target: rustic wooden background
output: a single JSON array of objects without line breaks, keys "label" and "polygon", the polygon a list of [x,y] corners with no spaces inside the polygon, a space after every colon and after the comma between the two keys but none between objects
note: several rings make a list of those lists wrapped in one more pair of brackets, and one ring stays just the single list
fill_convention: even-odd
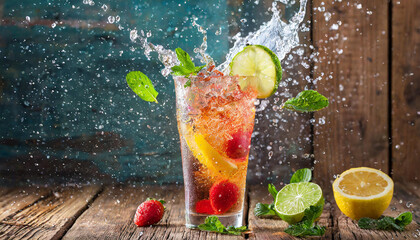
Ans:
[{"label": "rustic wooden background", "polygon": [[[330,185],[336,175],[351,167],[366,166],[377,168],[391,175],[395,180],[419,183],[417,172],[420,167],[420,52],[420,0],[395,0],[331,1],[313,0],[308,3],[307,20],[310,31],[302,33],[301,40],[306,54],[299,57],[292,52],[296,60],[282,62],[285,73],[284,79],[297,79],[298,85],[286,82],[292,96],[306,87],[317,89],[331,100],[329,108],[312,115],[273,111],[273,107],[279,95],[269,98],[268,108],[257,114],[256,131],[261,133],[254,138],[249,169],[249,182],[254,183],[287,181],[292,171],[302,167],[313,167],[316,181],[324,185]],[[92,93],[88,92],[77,95],[68,94],[61,98],[44,99],[47,103],[36,104],[36,93],[28,103],[19,97],[32,90],[22,72],[22,59],[28,59],[28,52],[18,54],[20,43],[30,40],[31,44],[37,44],[37,32],[70,35],[54,47],[43,42],[52,51],[63,47],[66,42],[78,42],[80,50],[93,52],[98,49],[114,53],[111,58],[101,57],[97,64],[112,68],[111,83],[105,83],[107,93],[93,92],[102,96],[121,92],[121,102],[131,95],[122,81],[127,65],[130,69],[140,66],[150,70],[158,65],[149,64],[127,50],[127,33],[119,34],[116,25],[107,23],[106,14],[89,23],[89,17],[95,15],[88,11],[60,18],[60,7],[36,7],[38,16],[33,16],[30,24],[25,23],[25,15],[32,12],[21,5],[32,3],[0,0],[0,123],[2,128],[0,138],[0,180],[6,184],[20,182],[38,182],[99,181],[138,181],[167,183],[182,181],[180,157],[174,121],[174,109],[167,105],[160,108],[138,102],[134,97],[122,107],[115,105],[111,109],[96,101],[89,109],[76,110],[69,107],[63,110],[75,111],[87,122],[92,117],[98,122],[122,113],[112,109],[120,108],[128,111],[131,105],[135,111],[166,110],[166,115],[152,115],[144,121],[127,126],[125,119],[105,126],[104,132],[97,128],[86,128],[82,124],[71,130],[62,126],[64,122],[55,122],[54,114],[58,112],[48,102],[58,105],[73,98],[83,98]],[[248,8],[254,1],[231,0],[218,3],[231,14],[224,22],[234,22],[224,34],[232,35],[240,31],[252,31],[254,26],[270,17],[265,13],[272,1],[261,1],[256,7]],[[30,78],[41,74],[40,88],[43,88],[67,78],[53,64],[32,74]],[[91,87],[103,86],[105,79],[82,66],[73,66],[70,70],[78,73],[79,79],[92,77]],[[163,137],[155,144],[150,140],[138,141],[146,131],[162,133]],[[45,130],[40,124],[53,124],[47,135],[33,137],[25,131]],[[163,88],[163,96],[173,100],[172,85],[159,80],[158,85]],[[240,25],[240,18],[251,19],[250,14],[258,21],[253,25]],[[127,8],[136,3],[114,4],[115,9]],[[49,27],[55,22],[67,29],[56,29]],[[156,122],[169,121],[169,126],[155,126]],[[309,83],[303,80],[306,75],[318,81]],[[120,59],[116,53],[121,50],[129,52]],[[136,14],[126,14],[133,22]],[[61,115],[60,121],[73,121]],[[302,66],[301,61],[308,62],[309,68]],[[22,115],[29,123],[20,123]],[[139,118],[135,113],[126,119]],[[128,132],[120,131],[125,126]],[[221,46],[225,52],[228,46]],[[204,9],[212,6],[200,6]]]}]

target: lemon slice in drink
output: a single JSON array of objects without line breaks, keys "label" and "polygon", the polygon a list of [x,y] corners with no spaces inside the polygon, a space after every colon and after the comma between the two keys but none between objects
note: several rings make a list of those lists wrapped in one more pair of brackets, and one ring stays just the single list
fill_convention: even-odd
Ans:
[{"label": "lemon slice in drink", "polygon": [[320,186],[314,183],[308,182],[300,182],[298,183],[292,183],[287,185],[281,189],[278,193],[276,197],[275,204],[275,209],[278,215],[285,221],[290,224],[293,224],[297,222],[301,221],[304,216],[304,210],[312,206],[324,205],[324,200],[322,192]]},{"label": "lemon slice in drink", "polygon": [[246,47],[233,58],[230,64],[231,74],[232,75],[246,76],[240,80],[240,87],[244,89],[249,86],[252,86],[258,90],[258,98],[266,98],[274,94],[277,89],[282,77],[282,70],[279,59],[277,57],[271,50],[264,46],[260,45],[251,45]]},{"label": "lemon slice in drink", "polygon": [[237,166],[227,158],[223,156],[207,142],[203,135],[198,133],[193,133],[191,130],[189,134],[184,135],[188,146],[191,151],[193,155],[199,162],[205,166],[212,172],[216,174],[221,174],[227,176],[232,174],[239,169]]},{"label": "lemon slice in drink", "polygon": [[357,220],[363,217],[379,218],[389,205],[393,195],[393,190],[394,184],[391,178],[380,170],[364,167],[353,168],[344,172],[334,181],[333,186],[334,198],[340,210],[347,216],[355,220]]}]

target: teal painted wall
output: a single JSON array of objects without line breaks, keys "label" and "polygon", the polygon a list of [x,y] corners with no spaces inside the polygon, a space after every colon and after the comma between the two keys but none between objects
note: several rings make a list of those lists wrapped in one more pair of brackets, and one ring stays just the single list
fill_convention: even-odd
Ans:
[{"label": "teal painted wall", "polygon": [[[148,61],[137,44],[130,42],[129,33],[131,28],[152,32],[151,42],[163,45],[171,49],[180,47],[193,54],[193,48],[200,45],[202,37],[191,25],[192,15],[198,17],[197,23],[209,28],[209,52],[217,61],[221,62],[228,48],[228,19],[230,12],[225,1],[157,1],[93,1],[95,5],[89,5],[90,1],[4,0],[1,7],[0,46],[0,177],[3,182],[8,183],[19,181],[54,182],[109,180],[124,181],[132,180],[149,182],[182,182],[182,173],[178,135],[175,116],[174,88],[171,77],[167,79],[158,74],[162,66],[155,57]],[[142,70],[151,78],[159,92],[159,104],[143,102],[126,86],[125,74],[133,70]],[[111,24],[108,18],[120,20]],[[221,28],[221,35],[213,34]]]}]

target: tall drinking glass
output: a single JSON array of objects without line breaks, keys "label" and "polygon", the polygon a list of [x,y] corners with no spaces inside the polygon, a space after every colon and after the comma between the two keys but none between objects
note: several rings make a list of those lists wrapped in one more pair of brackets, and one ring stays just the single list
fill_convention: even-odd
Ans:
[{"label": "tall drinking glass", "polygon": [[239,77],[227,76],[200,77],[193,76],[188,79],[181,77],[175,77],[178,130],[180,135],[185,192],[186,226],[192,228],[204,223],[205,218],[210,215],[217,215],[224,226],[242,226],[245,189],[249,150],[254,123],[255,111],[254,101],[257,95],[256,91],[251,88],[242,91],[239,85]]}]

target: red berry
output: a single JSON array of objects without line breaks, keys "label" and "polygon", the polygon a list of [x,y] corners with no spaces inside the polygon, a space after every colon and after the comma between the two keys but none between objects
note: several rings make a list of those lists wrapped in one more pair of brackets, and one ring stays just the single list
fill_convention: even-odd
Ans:
[{"label": "red berry", "polygon": [[216,214],[220,214],[224,213],[230,209],[238,200],[239,196],[239,189],[237,185],[226,180],[225,180],[214,184],[211,188],[210,191],[210,202],[212,207]]},{"label": "red berry", "polygon": [[215,212],[212,207],[210,201],[211,200],[203,199],[205,200],[201,200],[196,203],[196,212],[198,213],[207,214],[212,215],[210,214],[215,214]]},{"label": "red berry", "polygon": [[139,206],[134,217],[134,223],[138,226],[140,227],[147,226],[157,223],[161,220],[164,214],[164,208],[161,202],[160,202],[156,200],[148,200],[139,205]]},{"label": "red berry", "polygon": [[248,155],[250,147],[251,139],[252,132],[244,132],[240,131],[233,134],[232,135],[232,139],[230,139],[227,143],[227,148],[226,153],[228,157],[233,159],[237,159],[237,161],[244,161]]}]

